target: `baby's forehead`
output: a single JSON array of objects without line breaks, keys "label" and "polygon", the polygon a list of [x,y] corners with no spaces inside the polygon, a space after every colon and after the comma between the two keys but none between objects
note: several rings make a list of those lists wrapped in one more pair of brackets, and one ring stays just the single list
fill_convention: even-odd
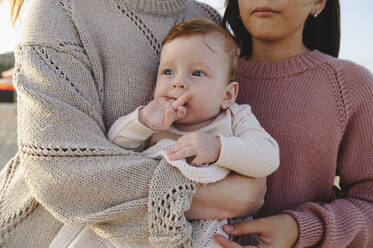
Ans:
[{"label": "baby's forehead", "polygon": [[[174,39],[168,42],[163,45],[162,49],[169,44],[179,40],[179,41],[196,40],[204,45],[203,47],[206,47],[214,53],[217,54],[223,54],[221,55],[228,53],[229,42],[227,38],[222,34],[216,31],[210,31],[212,32],[204,33],[197,33],[187,34],[177,37]],[[197,48],[199,47],[201,46],[197,46]]]},{"label": "baby's forehead", "polygon": [[211,32],[206,34],[201,34],[204,43],[212,52],[216,53],[225,54],[227,53],[227,38],[225,37],[220,33],[216,31]]},{"label": "baby's forehead", "polygon": [[[195,60],[210,61],[210,63],[213,58],[214,63],[229,67],[231,63],[230,54],[231,49],[229,43],[229,39],[219,32],[214,30],[213,31],[205,33],[200,32],[196,33],[190,33],[173,38],[175,39],[170,40],[163,45],[161,55],[161,61],[168,63],[174,59],[178,59],[182,57],[186,57],[193,58],[190,60]],[[185,52],[180,53],[181,50]]]}]

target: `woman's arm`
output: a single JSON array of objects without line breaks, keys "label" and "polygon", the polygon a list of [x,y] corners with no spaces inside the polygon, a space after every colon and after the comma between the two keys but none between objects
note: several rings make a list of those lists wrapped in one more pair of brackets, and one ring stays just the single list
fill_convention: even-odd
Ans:
[{"label": "woman's arm", "polygon": [[206,186],[200,186],[197,192],[194,196],[191,207],[185,214],[186,218],[190,220],[197,219],[220,219],[254,215],[264,203],[264,197],[266,190],[266,178],[252,178],[233,173],[224,179],[215,183],[204,185]]},{"label": "woman's arm", "polygon": [[[20,159],[26,181],[30,191],[37,201],[47,209],[51,214],[62,222],[92,225],[106,237],[145,238],[148,232],[147,227],[147,205],[149,184],[157,165],[156,161],[144,157],[140,155],[120,148],[114,145],[106,139],[98,94],[90,70],[77,58],[70,54],[58,51],[59,47],[21,44],[17,49],[17,72],[15,76],[15,81],[18,97],[18,128]],[[134,219],[136,215],[143,216],[144,220]],[[139,229],[140,236],[135,234],[134,229]]]},{"label": "woman's arm", "polygon": [[341,192],[337,193],[342,197],[328,203],[305,203],[293,211],[286,211],[297,220],[300,232],[297,247],[312,246],[318,244],[322,247],[373,247],[373,151],[372,147],[373,141],[373,75],[367,70],[355,64],[343,61],[338,61],[335,66],[336,76],[339,82],[344,102],[343,106],[345,115],[340,118],[344,121],[344,134],[341,142],[338,156],[337,173],[340,177]]}]

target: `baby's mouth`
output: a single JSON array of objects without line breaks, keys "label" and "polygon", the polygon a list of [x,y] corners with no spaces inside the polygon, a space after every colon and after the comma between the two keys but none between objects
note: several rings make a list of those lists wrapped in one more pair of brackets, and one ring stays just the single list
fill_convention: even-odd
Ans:
[{"label": "baby's mouth", "polygon": [[[178,98],[168,96],[166,97],[173,101],[176,101]],[[186,102],[181,106],[186,107],[188,106],[188,102]]]}]

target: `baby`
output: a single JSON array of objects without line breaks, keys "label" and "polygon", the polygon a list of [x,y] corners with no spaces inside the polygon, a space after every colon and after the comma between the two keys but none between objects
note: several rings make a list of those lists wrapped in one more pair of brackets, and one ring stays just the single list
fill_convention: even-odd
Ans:
[{"label": "baby", "polygon": [[[222,27],[206,19],[191,19],[172,28],[164,40],[161,53],[154,99],[145,106],[141,106],[131,113],[118,119],[109,130],[107,135],[109,140],[118,145],[127,149],[136,149],[149,148],[142,152],[147,156],[155,158],[162,157],[167,160],[170,166],[175,166],[186,177],[198,183],[211,183],[223,179],[231,170],[237,173],[253,177],[266,177],[279,167],[279,151],[277,143],[259,124],[248,105],[239,105],[235,103],[238,91],[238,83],[234,81],[238,59],[238,49],[233,39]],[[94,240],[94,236],[98,237],[88,227],[70,227],[70,237],[74,228],[81,233],[75,241],[75,245],[65,246],[56,245],[51,247],[88,247],[85,242]],[[220,231],[220,226],[228,222],[225,220],[212,222],[215,228],[208,228],[214,232],[206,234],[205,240],[192,246],[196,247],[219,247],[212,238],[213,234]],[[113,247],[151,247],[150,243],[133,242],[119,243],[110,241]],[[53,244],[59,243],[57,237]]]},{"label": "baby", "polygon": [[[192,19],[174,27],[164,39],[154,96],[154,100],[130,114],[120,118],[113,124],[108,133],[108,139],[118,145],[127,149],[134,149],[145,146],[152,146],[165,139],[173,140],[177,142],[162,142],[163,147],[169,147],[166,153],[160,152],[169,162],[186,158],[190,165],[197,166],[214,163],[214,165],[245,175],[253,177],[264,177],[276,170],[279,164],[279,153],[277,143],[259,124],[248,105],[239,105],[235,103],[238,91],[238,83],[234,81],[238,59],[238,48],[229,34],[217,24],[203,19]],[[208,179],[190,179],[203,183],[209,183],[218,179],[212,180],[213,175],[207,175]],[[200,173],[204,170],[194,170],[189,166],[178,168]],[[144,151],[148,156],[150,152]]]}]

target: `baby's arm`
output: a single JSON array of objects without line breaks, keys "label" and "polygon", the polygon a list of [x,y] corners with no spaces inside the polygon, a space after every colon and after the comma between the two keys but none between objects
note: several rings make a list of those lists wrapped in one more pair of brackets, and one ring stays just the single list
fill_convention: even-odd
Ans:
[{"label": "baby's arm", "polygon": [[251,107],[248,105],[243,105],[233,104],[230,109],[232,112],[232,119],[233,137],[228,137],[220,136],[221,148],[219,158],[216,162],[217,165],[234,171],[240,174],[255,177],[264,177],[269,175],[277,169],[279,165],[279,148],[277,143],[260,125],[258,121],[251,111]]},{"label": "baby's arm", "polygon": [[117,145],[126,149],[135,149],[141,147],[144,143],[155,131],[149,128],[140,122],[138,117],[139,115],[139,111],[143,106],[139,107],[133,112],[127,115],[123,116],[116,120],[109,130],[107,134],[107,138],[112,142]]},{"label": "baby's arm", "polygon": [[164,97],[150,101],[145,107],[139,107],[133,112],[116,120],[109,130],[107,136],[109,140],[117,145],[127,149],[135,149],[139,147],[154,133],[158,131],[167,130],[172,124],[176,120],[183,118],[186,114],[186,110],[184,106],[185,102],[190,98],[190,94],[185,94],[175,100]]},{"label": "baby's arm", "polygon": [[276,170],[279,165],[279,149],[277,143],[260,125],[256,118],[253,114],[249,105],[239,105],[235,104],[230,107],[232,114],[232,121],[233,137],[226,137],[221,135],[217,136],[208,133],[194,132],[184,135],[178,139],[174,147],[168,151],[169,160],[177,160],[179,159],[193,157],[193,160],[189,162],[191,165],[198,166],[209,163],[214,163],[219,166],[232,170],[240,174],[252,177],[263,177],[267,176]]}]

